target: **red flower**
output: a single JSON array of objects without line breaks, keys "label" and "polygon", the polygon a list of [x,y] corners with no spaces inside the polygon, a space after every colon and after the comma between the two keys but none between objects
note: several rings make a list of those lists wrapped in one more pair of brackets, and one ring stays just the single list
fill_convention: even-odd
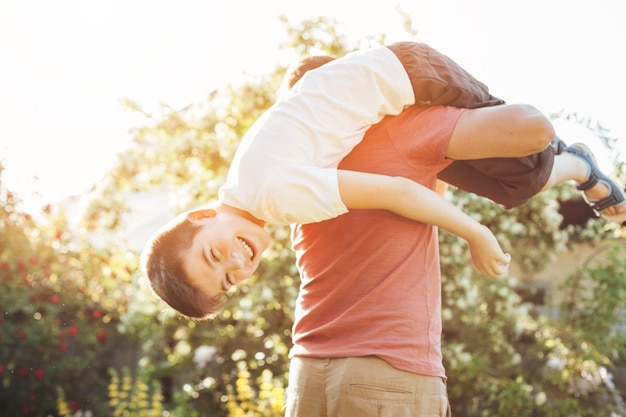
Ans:
[{"label": "red flower", "polygon": [[26,335],[27,336],[25,331],[21,330],[20,330],[17,335],[18,338],[21,339],[26,339]]},{"label": "red flower", "polygon": [[78,332],[78,328],[75,326],[70,326],[68,330],[68,334],[73,337],[77,336]]},{"label": "red flower", "polygon": [[50,302],[53,304],[58,304],[60,300],[60,298],[58,294],[55,294],[50,297]]},{"label": "red flower", "polygon": [[21,260],[17,262],[17,269],[20,273],[21,272],[25,271],[26,267],[25,263]]},{"label": "red flower", "polygon": [[24,274],[22,277],[22,282],[26,285],[30,287],[31,285],[30,278],[28,274]]},{"label": "red flower", "polygon": [[106,332],[103,330],[99,330],[96,334],[97,339],[98,341],[103,342],[106,338]]},{"label": "red flower", "polygon": [[64,342],[60,344],[60,350],[63,352],[67,352],[68,348],[68,344]]},{"label": "red flower", "polygon": [[0,364],[0,374],[4,373],[5,369],[5,366],[2,364]]},{"label": "red flower", "polygon": [[18,375],[21,377],[23,377],[27,375],[28,371],[26,367],[22,366],[23,367],[20,367],[18,371]]},{"label": "red flower", "polygon": [[92,317],[95,319],[97,319],[101,317],[101,312],[98,310],[94,310],[92,313]]},{"label": "red flower", "polygon": [[22,415],[29,415],[31,412],[31,410],[29,406],[27,405],[23,405],[22,408]]},{"label": "red flower", "polygon": [[29,262],[34,265],[36,265],[38,263],[38,259],[36,255],[35,257],[34,255],[29,258]]},{"label": "red flower", "polygon": [[5,271],[9,269],[9,263],[6,261],[2,261],[4,262],[0,262],[0,270],[5,270]]},{"label": "red flower", "polygon": [[43,378],[45,374],[44,370],[40,368],[39,368],[35,370],[34,373],[35,378],[39,379],[43,379]]}]

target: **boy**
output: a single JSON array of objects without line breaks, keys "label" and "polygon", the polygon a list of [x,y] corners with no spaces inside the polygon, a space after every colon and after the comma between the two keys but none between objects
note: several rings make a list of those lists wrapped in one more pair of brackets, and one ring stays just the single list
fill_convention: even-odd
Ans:
[{"label": "boy", "polygon": [[[335,217],[351,209],[385,209],[410,219],[438,226],[467,239],[475,266],[485,275],[497,276],[507,271],[509,261],[490,232],[426,187],[406,179],[337,169],[338,163],[362,137],[364,131],[387,114],[397,114],[417,100],[418,104],[446,104],[441,100],[478,109],[464,111],[460,118],[451,141],[460,152],[444,155],[453,159],[484,159],[485,149],[496,149],[500,157],[518,158],[540,152],[547,152],[549,169],[555,151],[546,147],[554,137],[554,130],[548,120],[532,107],[520,105],[490,107],[503,102],[490,95],[484,86],[435,51],[421,44],[402,43],[347,56],[310,72],[255,123],[240,145],[225,185],[220,191],[220,201],[210,208],[189,212],[154,240],[146,254],[145,268],[156,293],[182,314],[198,318],[210,316],[218,306],[222,293],[250,276],[256,268],[269,240],[263,228],[266,223],[311,223]],[[570,150],[589,173],[580,183],[589,178],[596,180],[586,184],[591,198],[613,197],[609,205],[622,204],[624,196],[614,183],[600,172],[588,151],[579,147]],[[455,69],[452,74],[462,74],[460,83],[453,79],[442,90],[420,82],[419,77],[410,82],[402,68],[413,68],[425,53],[429,65],[434,57]],[[363,97],[353,97],[361,84],[371,87]],[[597,187],[598,178],[606,187]],[[472,88],[457,88],[468,84]]]}]

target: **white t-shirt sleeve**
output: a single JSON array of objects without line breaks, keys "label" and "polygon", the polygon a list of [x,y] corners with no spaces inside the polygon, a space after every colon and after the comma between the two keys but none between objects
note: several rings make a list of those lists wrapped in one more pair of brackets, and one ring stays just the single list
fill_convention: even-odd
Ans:
[{"label": "white t-shirt sleeve", "polygon": [[220,198],[223,203],[238,207],[247,207],[249,212],[256,217],[272,224],[286,225],[296,223],[304,224],[317,222],[336,217],[349,211],[341,199],[338,186],[337,168],[322,168],[299,164],[292,164],[275,169],[271,175],[265,177],[257,176],[252,180],[241,183],[236,189],[236,193],[231,193],[227,187],[223,187],[220,191]]}]

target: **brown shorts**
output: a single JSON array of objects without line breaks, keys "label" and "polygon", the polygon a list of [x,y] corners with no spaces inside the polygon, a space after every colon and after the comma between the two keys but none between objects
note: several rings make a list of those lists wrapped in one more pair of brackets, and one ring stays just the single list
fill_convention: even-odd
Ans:
[{"label": "brown shorts", "polygon": [[504,104],[504,101],[491,95],[487,86],[476,79],[451,59],[425,44],[413,42],[397,42],[387,47],[398,57],[409,77],[414,91],[416,105],[423,106],[444,105],[462,108],[476,108]]},{"label": "brown shorts", "polygon": [[539,193],[548,180],[554,163],[555,149],[549,145],[543,152],[520,158],[492,158],[468,161],[456,161],[439,173],[438,179],[465,191],[471,192],[491,200],[509,209],[522,205],[535,195]]}]

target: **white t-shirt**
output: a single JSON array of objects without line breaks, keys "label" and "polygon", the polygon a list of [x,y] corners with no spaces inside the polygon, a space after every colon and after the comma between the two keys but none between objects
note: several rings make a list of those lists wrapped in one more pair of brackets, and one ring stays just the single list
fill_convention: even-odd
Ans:
[{"label": "white t-shirt", "polygon": [[240,143],[229,171],[227,180],[219,192],[219,198],[224,203],[246,211],[270,224],[312,223],[329,219],[348,212],[339,195],[337,175],[338,164],[362,139],[366,130],[387,115],[397,115],[406,107],[414,104],[414,95],[410,81],[401,63],[393,52],[385,46],[352,53],[307,73],[253,124]]}]

